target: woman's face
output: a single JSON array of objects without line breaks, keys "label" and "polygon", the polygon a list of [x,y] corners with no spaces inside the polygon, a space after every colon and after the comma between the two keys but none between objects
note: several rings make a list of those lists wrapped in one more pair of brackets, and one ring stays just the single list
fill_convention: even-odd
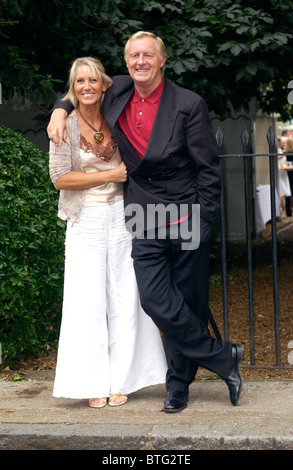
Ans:
[{"label": "woman's face", "polygon": [[77,99],[79,103],[86,106],[91,105],[95,105],[100,102],[102,93],[106,91],[107,87],[106,83],[102,83],[98,75],[92,71],[89,67],[85,66],[81,66],[77,68],[76,75],[74,83],[74,90]]}]

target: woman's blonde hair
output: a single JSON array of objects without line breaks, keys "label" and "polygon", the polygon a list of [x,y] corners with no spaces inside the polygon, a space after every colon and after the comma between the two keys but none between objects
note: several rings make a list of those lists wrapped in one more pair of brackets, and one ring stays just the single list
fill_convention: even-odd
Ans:
[{"label": "woman's blonde hair", "polygon": [[[108,88],[112,85],[113,81],[105,72],[104,66],[102,65],[101,61],[95,58],[91,57],[83,57],[74,60],[71,66],[69,74],[68,87],[68,91],[66,95],[62,100],[64,101],[69,99],[75,108],[79,107],[78,106],[78,101],[74,89],[74,85],[78,68],[81,67],[86,67],[90,69],[93,75],[97,75],[102,83],[106,83]],[[101,98],[103,99],[104,94]]]}]

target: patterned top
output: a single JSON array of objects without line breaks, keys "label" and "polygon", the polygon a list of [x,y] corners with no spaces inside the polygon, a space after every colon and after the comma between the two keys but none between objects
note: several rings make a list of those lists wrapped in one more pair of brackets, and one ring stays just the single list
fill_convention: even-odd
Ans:
[{"label": "patterned top", "polygon": [[84,152],[93,154],[98,158],[107,162],[112,158],[117,149],[117,144],[116,140],[112,137],[110,142],[107,144],[103,146],[104,145],[98,143],[94,145],[87,141],[84,136],[80,135],[80,147]]},{"label": "patterned top", "polygon": [[[96,148],[80,135],[78,119],[74,109],[66,119],[67,135],[67,139],[59,148],[50,140],[49,163],[49,171],[51,180],[54,183],[62,176],[72,171],[82,172],[99,171],[108,170],[114,168],[119,165],[121,159],[117,144],[114,139],[104,147],[100,146],[98,152]],[[79,221],[80,213],[84,205],[109,204],[113,203],[123,198],[123,183],[108,183],[97,187],[83,190],[61,190],[60,193],[58,207],[58,217],[64,220],[70,220],[74,223]]]}]

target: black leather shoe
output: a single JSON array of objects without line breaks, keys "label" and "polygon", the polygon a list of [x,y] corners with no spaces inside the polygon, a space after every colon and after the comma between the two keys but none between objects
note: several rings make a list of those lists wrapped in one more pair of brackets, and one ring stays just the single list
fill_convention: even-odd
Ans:
[{"label": "black leather shoe", "polygon": [[167,395],[164,405],[163,411],[167,413],[174,413],[179,412],[186,408],[187,406],[188,399],[188,395],[185,394],[181,392],[168,392]]},{"label": "black leather shoe", "polygon": [[225,379],[225,381],[228,386],[230,394],[230,400],[232,405],[236,406],[238,402],[242,388],[243,381],[242,376],[239,369],[239,364],[243,359],[243,352],[241,344],[232,344],[232,363],[228,378]]}]

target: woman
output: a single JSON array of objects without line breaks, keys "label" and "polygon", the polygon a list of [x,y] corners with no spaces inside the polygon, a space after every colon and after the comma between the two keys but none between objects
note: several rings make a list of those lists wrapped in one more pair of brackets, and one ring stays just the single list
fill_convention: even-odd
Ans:
[{"label": "woman", "polygon": [[75,60],[71,68],[68,93],[64,99],[70,99],[75,107],[67,119],[67,139],[59,148],[50,142],[50,176],[55,186],[60,192],[58,216],[67,221],[63,310],[56,371],[53,395],[57,397],[88,398],[90,406],[100,408],[108,403],[113,407],[127,402],[127,394],[146,386],[165,382],[166,364],[160,333],[151,320],[141,309],[131,258],[131,236],[125,229],[123,198],[123,183],[127,178],[127,170],[120,157],[116,142],[111,135],[103,116],[101,104],[103,95],[112,82],[97,59],[87,57]]}]

